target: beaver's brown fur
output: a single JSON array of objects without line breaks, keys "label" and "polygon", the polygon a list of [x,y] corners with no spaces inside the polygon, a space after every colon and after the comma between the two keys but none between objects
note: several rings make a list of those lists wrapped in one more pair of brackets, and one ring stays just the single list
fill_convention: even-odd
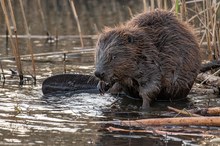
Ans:
[{"label": "beaver's brown fur", "polygon": [[95,74],[101,81],[103,84],[103,81],[111,87],[115,84],[120,85],[123,91],[129,95],[135,97],[140,96],[143,100],[142,108],[148,108],[151,100],[157,98],[167,99],[182,98],[186,97],[189,92],[200,69],[200,53],[198,44],[195,36],[192,32],[192,29],[186,24],[178,20],[171,12],[161,11],[160,10],[148,13],[141,13],[123,25],[113,28],[105,29],[102,34],[100,34],[97,45],[96,54],[96,69]]}]

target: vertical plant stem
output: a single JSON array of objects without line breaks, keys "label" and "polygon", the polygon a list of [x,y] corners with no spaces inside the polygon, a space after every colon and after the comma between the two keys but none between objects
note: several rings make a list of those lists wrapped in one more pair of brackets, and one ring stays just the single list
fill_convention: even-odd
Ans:
[{"label": "vertical plant stem", "polygon": [[151,11],[154,11],[155,7],[154,0],[151,0]]},{"label": "vertical plant stem", "polygon": [[64,55],[63,61],[64,73],[66,73],[66,53],[62,54]]},{"label": "vertical plant stem", "polygon": [[218,22],[216,25],[216,38],[218,50],[218,56],[220,56],[220,27],[219,29],[220,26]]},{"label": "vertical plant stem", "polygon": [[77,22],[77,26],[80,37],[81,47],[84,47],[84,43],[83,42],[81,29],[78,17],[75,7],[74,2],[73,0],[69,0],[72,10],[73,13],[76,21]]},{"label": "vertical plant stem", "polygon": [[[5,1],[6,0],[1,0],[1,4],[3,12],[5,17],[5,21],[10,37],[10,41],[12,46],[13,52],[15,59],[17,67],[19,74],[20,80],[20,84],[23,84],[23,76],[21,63],[20,56],[18,49],[18,48],[15,47],[18,46],[14,44],[12,37],[12,32],[10,28],[10,24],[8,14],[6,10]],[[15,24],[14,29],[16,32],[16,26]],[[17,41],[17,39],[15,40]],[[15,43],[17,44],[17,42]]]},{"label": "vertical plant stem", "polygon": [[157,0],[158,8],[161,9],[162,9],[162,2],[164,1],[158,0]]},{"label": "vertical plant stem", "polygon": [[57,51],[58,47],[58,27],[56,30],[56,34],[55,38],[56,38],[55,40],[56,44],[55,42],[56,48]]},{"label": "vertical plant stem", "polygon": [[15,44],[16,52],[18,59],[19,69],[18,69],[20,80],[20,84],[24,84],[22,83],[23,81],[22,66],[21,64],[20,55],[20,54],[18,42],[17,33],[17,28],[14,14],[13,9],[11,4],[11,0],[8,0],[9,10],[10,8],[10,13],[14,29],[15,39]]},{"label": "vertical plant stem", "polygon": [[147,11],[147,7],[146,0],[143,0],[143,9],[145,13]]},{"label": "vertical plant stem", "polygon": [[164,3],[164,9],[167,10],[168,10],[168,0],[165,0]]},{"label": "vertical plant stem", "polygon": [[3,78],[4,82],[5,81],[5,77],[3,67],[1,61],[0,62],[1,70]]},{"label": "vertical plant stem", "polygon": [[25,14],[23,5],[22,0],[19,0],[20,5],[23,19],[24,21],[24,25],[25,31],[28,37],[27,47],[31,55],[32,65],[33,73],[34,83],[36,83],[36,71],[35,62],[34,58],[32,45],[31,43],[31,39],[29,31],[27,22]]},{"label": "vertical plant stem", "polygon": [[8,29],[6,27],[6,47],[5,45],[6,49],[6,53],[8,56],[9,43],[8,44],[9,36],[8,38],[9,32],[8,34]]},{"label": "vertical plant stem", "polygon": [[175,0],[175,8],[176,16],[178,16],[179,10],[179,0]]},{"label": "vertical plant stem", "polygon": [[[133,17],[133,14],[131,9],[130,8],[129,6],[128,9],[130,17]],[[96,30],[98,30],[97,27],[96,25]],[[99,32],[97,31],[96,31],[97,33]]]},{"label": "vertical plant stem", "polygon": [[210,60],[216,59],[215,58],[215,54],[212,49],[211,46],[211,39],[210,34],[209,30],[210,32],[209,27],[210,29],[209,23],[210,17],[208,9],[209,9],[209,4],[210,0],[204,0],[203,3],[204,9],[203,7],[204,11],[206,8],[207,10],[205,14],[204,12],[205,16],[204,18],[207,18],[205,20],[205,24],[207,28],[206,31],[206,36],[207,46],[210,52],[209,59]]},{"label": "vertical plant stem", "polygon": [[219,57],[219,48],[217,42],[218,42],[217,37],[218,33],[217,32],[218,28],[217,27],[217,13],[219,5],[218,7],[216,0],[213,0],[212,5],[210,7],[211,14],[212,18],[211,16],[212,23],[211,21],[212,31],[212,41],[214,49],[215,55],[215,59],[218,59]]},{"label": "vertical plant stem", "polygon": [[185,21],[186,19],[186,4],[185,0],[182,0],[181,11],[181,17],[182,21]]},{"label": "vertical plant stem", "polygon": [[46,25],[45,20],[44,14],[42,9],[40,0],[37,0],[39,11],[42,21],[43,25],[44,32],[47,32],[48,30]]}]

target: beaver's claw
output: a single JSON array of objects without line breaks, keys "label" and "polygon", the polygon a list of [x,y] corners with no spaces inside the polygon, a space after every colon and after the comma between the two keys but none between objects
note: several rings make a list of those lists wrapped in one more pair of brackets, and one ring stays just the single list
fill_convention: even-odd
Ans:
[{"label": "beaver's claw", "polygon": [[103,81],[99,81],[98,85],[97,86],[98,89],[101,95],[103,95],[107,90],[108,92],[109,87],[110,88],[109,84],[107,84],[107,83]]}]

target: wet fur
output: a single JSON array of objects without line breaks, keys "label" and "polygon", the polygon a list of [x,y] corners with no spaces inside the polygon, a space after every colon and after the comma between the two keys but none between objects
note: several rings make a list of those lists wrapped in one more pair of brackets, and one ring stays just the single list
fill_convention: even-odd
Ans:
[{"label": "wet fur", "polygon": [[157,11],[149,13],[141,13],[123,25],[113,28],[105,29],[99,38],[96,51],[96,71],[104,72],[104,77],[100,80],[102,80],[113,85],[116,83],[120,85],[123,91],[129,95],[135,97],[143,97],[143,108],[148,107],[151,100],[157,98],[168,99],[181,98],[186,97],[189,92],[200,69],[200,56],[199,47],[196,38],[191,29],[188,25],[176,19],[176,18],[172,13],[163,11]]}]

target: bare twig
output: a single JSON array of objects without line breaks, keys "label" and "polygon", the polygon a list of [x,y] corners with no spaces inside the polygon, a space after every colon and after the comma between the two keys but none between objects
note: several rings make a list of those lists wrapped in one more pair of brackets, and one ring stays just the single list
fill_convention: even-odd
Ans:
[{"label": "bare twig", "polygon": [[181,114],[189,116],[197,117],[201,117],[201,115],[195,114],[190,112],[186,110],[181,110],[171,107],[168,106],[168,109],[173,111],[179,114]]}]

